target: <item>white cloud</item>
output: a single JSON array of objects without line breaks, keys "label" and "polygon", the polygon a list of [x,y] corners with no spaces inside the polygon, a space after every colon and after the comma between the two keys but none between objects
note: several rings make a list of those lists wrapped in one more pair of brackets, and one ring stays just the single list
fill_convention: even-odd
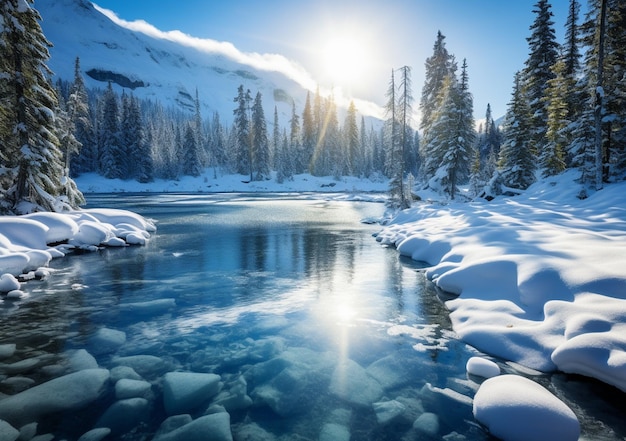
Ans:
[{"label": "white cloud", "polygon": [[[141,33],[153,38],[165,40],[198,50],[205,53],[222,55],[234,61],[262,71],[277,72],[282,74],[299,84],[305,89],[314,92],[318,84],[302,66],[280,54],[265,54],[243,52],[236,48],[232,43],[210,39],[194,37],[178,30],[163,31],[143,20],[127,21],[118,17],[116,13],[108,9],[103,8],[94,3],[96,9],[116,24],[132,31]],[[354,99],[360,114],[381,118],[383,113],[380,106],[370,101]],[[338,89],[333,90],[337,105],[347,108],[350,100]],[[329,94],[330,91],[320,90],[324,94]]]}]

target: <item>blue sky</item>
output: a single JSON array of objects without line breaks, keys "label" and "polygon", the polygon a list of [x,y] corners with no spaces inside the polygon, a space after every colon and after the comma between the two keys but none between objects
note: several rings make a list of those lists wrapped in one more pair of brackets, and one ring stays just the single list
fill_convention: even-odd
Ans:
[{"label": "blue sky", "polygon": [[[431,54],[438,29],[445,35],[447,48],[460,61],[467,59],[471,90],[473,94],[475,115],[479,118],[484,115],[487,103],[491,103],[494,116],[503,116],[510,98],[515,72],[522,68],[528,54],[527,38],[535,16],[532,12],[536,0],[323,0],[309,1],[287,0],[232,0],[216,2],[203,0],[96,0],[95,4],[113,11],[122,19],[130,21],[142,19],[163,31],[179,30],[191,36],[231,42],[242,52],[275,53],[280,54],[301,65],[324,87],[340,87],[345,94],[383,104],[391,69],[407,65],[412,67],[413,93],[417,107],[424,79],[424,62]],[[561,43],[568,12],[569,0],[551,0],[556,32]]]}]

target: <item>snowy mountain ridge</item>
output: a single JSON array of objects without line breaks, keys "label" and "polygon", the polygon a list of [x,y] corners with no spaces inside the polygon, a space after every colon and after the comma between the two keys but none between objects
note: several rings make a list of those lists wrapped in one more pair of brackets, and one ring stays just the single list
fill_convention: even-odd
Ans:
[{"label": "snowy mountain ridge", "polygon": [[[270,54],[243,53],[230,43],[192,37],[179,31],[163,32],[143,21],[127,22],[118,18],[113,12],[101,8],[86,0],[57,0],[53,1],[36,1],[35,6],[42,16],[41,25],[45,35],[52,43],[48,65],[59,79],[72,80],[74,75],[74,60],[79,57],[86,85],[90,88],[104,88],[110,81],[118,91],[125,89],[140,98],[156,100],[167,106],[193,111],[196,89],[205,118],[216,112],[228,123],[232,117],[233,101],[238,86],[242,84],[254,94],[258,91],[262,93],[267,115],[272,115],[275,104],[283,121],[290,117],[293,103],[298,113],[302,111],[307,91],[315,91],[316,83],[303,68],[280,55]],[[379,107],[372,103],[355,100],[360,112],[367,116],[379,116]],[[347,101],[338,97],[338,106],[347,106]]]}]

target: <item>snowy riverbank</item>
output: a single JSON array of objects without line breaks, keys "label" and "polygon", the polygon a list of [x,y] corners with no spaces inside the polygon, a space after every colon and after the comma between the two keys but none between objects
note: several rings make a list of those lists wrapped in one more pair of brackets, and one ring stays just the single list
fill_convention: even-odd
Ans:
[{"label": "snowy riverbank", "polygon": [[382,243],[395,244],[401,254],[429,263],[427,275],[442,289],[460,296],[447,302],[455,330],[462,339],[481,350],[540,371],[559,370],[593,377],[626,391],[626,242],[626,183],[614,184],[584,200],[576,198],[579,188],[573,181],[574,175],[570,173],[534,185],[524,195],[468,204],[421,204],[399,214],[376,238]]}]

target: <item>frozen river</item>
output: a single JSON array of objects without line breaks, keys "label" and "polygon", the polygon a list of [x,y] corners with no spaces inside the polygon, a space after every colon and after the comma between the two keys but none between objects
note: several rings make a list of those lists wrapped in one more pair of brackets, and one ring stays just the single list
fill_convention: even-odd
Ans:
[{"label": "frozen river", "polygon": [[[93,356],[99,366],[121,375],[120,366],[134,368],[138,380],[150,388],[136,393],[133,416],[106,422],[114,430],[109,439],[151,440],[168,416],[186,412],[195,419],[207,412],[227,411],[235,440],[314,440],[491,439],[472,417],[471,401],[480,380],[466,377],[465,362],[478,352],[458,340],[451,329],[447,311],[415,262],[401,258],[395,250],[380,246],[371,236],[381,228],[360,220],[381,217],[385,207],[381,203],[330,201],[290,195],[142,195],[101,195],[88,197],[90,206],[126,208],[157,221],[158,231],[146,246],[108,249],[53,260],[54,273],[44,281],[30,281],[22,287],[30,296],[17,302],[4,302],[0,318],[0,344],[17,344],[16,356],[32,363],[24,363],[23,372],[9,372],[0,364],[0,392],[11,394],[85,363]],[[562,375],[535,377],[578,411],[584,433],[592,439],[621,439],[623,427],[617,403],[611,403],[611,388]],[[106,420],[105,411],[121,398],[112,391],[87,408],[41,419],[37,433],[53,433],[59,439],[74,439]],[[174,404],[163,396],[166,374],[177,371],[219,375],[219,385],[199,399],[192,397]],[[515,372],[515,367],[500,362],[503,371]]]}]

